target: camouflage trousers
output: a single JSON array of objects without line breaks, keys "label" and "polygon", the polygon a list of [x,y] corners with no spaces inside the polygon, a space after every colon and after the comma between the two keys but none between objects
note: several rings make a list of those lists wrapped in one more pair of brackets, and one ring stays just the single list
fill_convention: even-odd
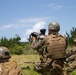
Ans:
[{"label": "camouflage trousers", "polygon": [[42,75],[64,75],[63,72],[63,68],[64,64],[62,59],[56,60],[52,60],[48,58],[46,62],[44,63],[39,62],[41,63],[35,63],[34,68],[36,71],[42,73]]},{"label": "camouflage trousers", "polygon": [[70,64],[67,68],[67,70],[66,68],[67,74],[71,72],[76,69],[76,61],[74,61],[71,63]]},{"label": "camouflage trousers", "polygon": [[45,52],[45,51],[44,52],[43,50],[38,52],[39,54],[40,60],[41,62],[45,62],[47,60],[47,56]]}]

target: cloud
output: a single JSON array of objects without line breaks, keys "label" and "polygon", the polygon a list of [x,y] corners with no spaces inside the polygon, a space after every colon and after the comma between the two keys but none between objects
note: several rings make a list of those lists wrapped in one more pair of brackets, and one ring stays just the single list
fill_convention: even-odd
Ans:
[{"label": "cloud", "polygon": [[[4,31],[8,30],[9,32],[9,29],[11,33],[11,28],[13,32],[14,31],[16,30],[16,32],[12,33],[15,34],[20,32],[20,34],[19,34],[21,38],[21,41],[27,41],[27,39],[31,32],[40,32],[41,27],[42,28],[45,28],[45,25],[47,20],[53,18],[51,17],[43,17],[39,18],[28,18],[17,20],[13,23],[9,24],[3,25],[0,25],[1,26],[0,29],[0,30],[4,32]],[[17,31],[17,30],[21,29],[20,31]],[[23,33],[22,34],[22,29],[23,29]],[[25,27],[25,31],[24,33],[24,29]],[[10,38],[10,37],[9,36],[9,38]]]},{"label": "cloud", "polygon": [[42,17],[40,18],[26,18],[18,20],[17,21],[17,22],[22,23],[28,23],[33,22],[31,23],[35,22],[34,23],[42,21],[48,19],[53,18],[51,17]]},{"label": "cloud", "polygon": [[11,24],[7,25],[1,25],[0,30],[9,29],[9,28],[13,28],[13,25]]},{"label": "cloud", "polygon": [[16,28],[27,26],[31,24],[26,24],[14,23],[16,24],[13,23],[11,24],[1,25],[0,30],[5,30],[13,28],[11,29],[18,29]]},{"label": "cloud", "polygon": [[43,21],[40,22],[36,23],[32,28],[27,30],[26,33],[26,35],[30,34],[32,32],[39,32],[39,31],[42,27],[43,29],[46,23]]},{"label": "cloud", "polygon": [[3,28],[12,28],[14,26],[12,25],[4,25]]},{"label": "cloud", "polygon": [[21,41],[27,41],[27,39],[31,33],[32,32],[38,32],[39,34],[40,30],[40,29],[45,28],[46,23],[43,21],[39,21],[41,22],[34,23],[36,24],[32,26],[32,28],[26,30],[24,34],[24,39],[22,36]]},{"label": "cloud", "polygon": [[1,30],[5,30],[13,28],[11,29],[13,29],[26,26],[26,27],[36,23],[41,21],[45,21],[52,18],[53,17],[42,17],[40,18],[27,18],[16,20],[15,23],[7,24],[5,25],[0,25],[1,26],[0,29]]},{"label": "cloud", "polygon": [[57,10],[62,8],[62,6],[55,3],[52,3],[46,6],[48,7],[52,10]]}]

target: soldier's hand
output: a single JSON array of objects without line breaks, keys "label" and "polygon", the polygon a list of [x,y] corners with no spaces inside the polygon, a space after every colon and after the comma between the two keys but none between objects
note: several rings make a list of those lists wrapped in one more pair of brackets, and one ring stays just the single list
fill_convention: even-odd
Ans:
[{"label": "soldier's hand", "polygon": [[36,37],[32,37],[32,41],[36,41]]}]

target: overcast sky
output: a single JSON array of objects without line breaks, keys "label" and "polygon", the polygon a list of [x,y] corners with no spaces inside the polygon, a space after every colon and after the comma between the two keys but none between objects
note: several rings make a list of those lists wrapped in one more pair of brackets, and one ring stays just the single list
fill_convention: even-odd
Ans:
[{"label": "overcast sky", "polygon": [[39,31],[41,28],[45,28],[48,29],[48,25],[50,22],[54,22],[55,21],[59,23],[61,28],[59,34],[60,32],[63,36],[65,33],[65,32],[69,32],[72,28],[72,27],[76,27],[76,0],[0,0],[0,37],[5,37],[9,39],[10,38],[16,37],[14,36],[17,34],[21,37],[21,41],[26,41],[28,37],[29,34],[34,31],[39,32]]}]

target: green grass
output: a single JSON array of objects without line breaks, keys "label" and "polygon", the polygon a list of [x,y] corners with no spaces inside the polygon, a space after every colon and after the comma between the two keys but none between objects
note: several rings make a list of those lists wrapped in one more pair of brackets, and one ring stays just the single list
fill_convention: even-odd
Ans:
[{"label": "green grass", "polygon": [[69,74],[71,75],[76,75],[76,70],[75,70],[71,73]]},{"label": "green grass", "polygon": [[19,64],[22,69],[22,74],[25,75],[41,75],[41,74],[35,71],[34,72],[34,67],[32,66],[34,66],[33,62],[39,62],[39,56],[37,55],[12,55],[12,58],[9,60],[14,60],[15,61]]},{"label": "green grass", "polygon": [[30,68],[25,70],[26,69],[22,70],[23,75],[42,75],[40,74],[35,71],[34,70],[30,65]]},{"label": "green grass", "polygon": [[[22,69],[22,74],[25,75],[41,75],[41,74],[35,71],[34,70],[34,66],[33,62],[39,62],[40,60],[39,61],[39,56],[37,55],[12,55],[11,59],[9,60],[14,60],[15,61],[19,64]],[[71,73],[69,74],[71,75],[76,75],[76,70],[75,70]],[[65,75],[66,75],[66,74],[65,73]]]}]

